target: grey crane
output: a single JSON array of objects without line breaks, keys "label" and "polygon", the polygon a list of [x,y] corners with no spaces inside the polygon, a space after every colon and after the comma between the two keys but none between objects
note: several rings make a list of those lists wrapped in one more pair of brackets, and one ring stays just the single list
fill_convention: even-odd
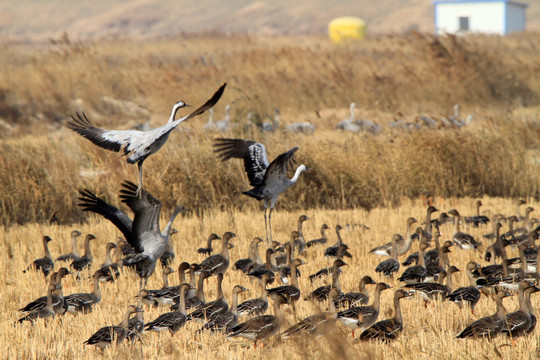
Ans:
[{"label": "grey crane", "polygon": [[[217,138],[214,143],[215,151],[221,160],[225,161],[231,158],[239,158],[244,160],[244,166],[250,182],[253,188],[242,193],[258,200],[264,200],[264,208],[265,226],[267,243],[272,243],[271,215],[279,195],[296,183],[301,173],[309,169],[303,164],[297,167],[294,175],[290,180],[286,175],[287,171],[292,165],[294,161],[294,153],[298,150],[298,146],[281,154],[270,163],[268,159],[265,146],[258,142],[250,140],[238,139]],[[268,207],[270,210],[267,217]]]},{"label": "grey crane", "polygon": [[148,131],[130,130],[110,130],[95,127],[89,120],[84,112],[81,114],[77,113],[65,126],[91,141],[96,145],[105,149],[117,152],[123,150],[123,155],[127,156],[126,161],[131,164],[137,164],[139,172],[139,185],[137,191],[137,195],[141,196],[141,192],[143,187],[143,163],[146,158],[155,153],[166,143],[170,134],[180,123],[203,113],[214,106],[222,96],[226,85],[225,82],[206,103],[188,115],[178,119],[175,119],[178,110],[188,105],[184,101],[179,101],[174,105],[168,122],[162,126]]},{"label": "grey crane", "polygon": [[122,211],[98,197],[86,189],[80,192],[80,205],[84,211],[90,211],[100,214],[112,222],[123,234],[129,243],[135,250],[135,254],[126,256],[123,261],[124,265],[134,267],[141,278],[139,289],[145,288],[149,277],[153,274],[157,259],[163,256],[168,247],[170,230],[173,222],[177,215],[185,211],[183,206],[176,207],[164,229],[160,231],[159,219],[161,210],[161,203],[148,192],[143,189],[139,198],[137,184],[127,181],[122,184],[120,199],[135,213],[133,221]]}]

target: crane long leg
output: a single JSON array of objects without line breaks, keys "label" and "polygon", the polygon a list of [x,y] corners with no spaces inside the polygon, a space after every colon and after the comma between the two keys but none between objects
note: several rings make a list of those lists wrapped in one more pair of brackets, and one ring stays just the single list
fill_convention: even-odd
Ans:
[{"label": "crane long leg", "polygon": [[143,170],[142,165],[143,167],[143,161],[139,161],[137,164],[139,172],[139,186],[137,190],[136,195],[140,198],[142,197],[143,181]]},{"label": "crane long leg", "polygon": [[269,232],[270,238],[269,242],[271,245],[273,241],[272,234],[271,217],[271,216],[273,209],[273,207],[270,207],[269,215],[268,216]]},{"label": "crane long leg", "polygon": [[264,217],[265,221],[266,240],[268,246],[270,246],[268,235],[268,231],[267,216],[267,207],[265,203]]}]

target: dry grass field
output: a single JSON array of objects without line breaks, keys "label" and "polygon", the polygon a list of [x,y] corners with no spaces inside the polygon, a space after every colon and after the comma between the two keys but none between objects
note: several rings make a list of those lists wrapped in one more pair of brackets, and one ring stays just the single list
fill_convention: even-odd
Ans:
[{"label": "dry grass field", "polygon": [[[483,296],[476,309],[476,316],[450,302],[438,303],[426,309],[420,297],[402,301],[404,330],[400,338],[391,344],[373,343],[353,344],[349,331],[338,323],[327,337],[279,341],[274,337],[264,349],[254,348],[248,340],[226,340],[223,335],[193,335],[202,324],[190,322],[173,337],[166,334],[144,333],[143,344],[107,349],[102,357],[99,351],[81,344],[100,327],[119,322],[127,305],[135,302],[138,280],[133,274],[124,273],[115,284],[107,283],[102,286],[103,299],[92,314],[58,317],[47,323],[39,321],[34,325],[13,326],[13,322],[21,315],[16,310],[44,293],[45,283],[40,273],[23,274],[22,270],[35,258],[42,256],[39,241],[43,234],[52,236],[51,251],[54,257],[68,251],[70,230],[76,228],[85,233],[92,232],[97,238],[93,246],[96,264],[103,262],[105,242],[114,240],[118,232],[107,220],[92,217],[88,224],[77,226],[53,226],[32,224],[4,229],[1,234],[0,251],[2,268],[0,286],[3,290],[3,300],[0,305],[3,320],[0,332],[4,358],[37,359],[56,358],[89,359],[173,358],[222,359],[228,358],[323,359],[329,358],[392,359],[532,359],[537,357],[538,333],[518,339],[515,348],[507,337],[498,337],[492,342],[485,340],[462,340],[454,338],[467,324],[478,318],[495,312],[494,301]],[[351,248],[353,259],[346,259],[348,266],[344,267],[341,283],[344,291],[354,291],[361,276],[368,274],[378,279],[374,270],[381,258],[367,253],[371,247],[389,241],[395,232],[404,233],[406,217],[424,218],[426,206],[418,201],[410,201],[396,208],[378,208],[369,212],[361,210],[310,210],[304,212],[312,219],[304,224],[306,239],[318,238],[320,226],[325,222],[332,228],[337,224],[360,223],[370,226],[369,231],[358,227],[343,231],[343,239]],[[263,234],[263,213],[250,211],[210,212],[201,217],[192,216],[177,219],[175,226],[180,231],[173,238],[177,266],[181,261],[200,262],[204,257],[196,252],[197,247],[205,245],[205,239],[210,232],[224,233],[227,229],[238,234],[231,255],[231,262],[246,256],[248,242],[255,236]],[[324,246],[309,251],[306,258],[307,264],[301,267],[300,287],[304,296],[325,281],[310,283],[307,275],[331,264],[331,260],[323,258]],[[275,211],[275,238],[286,242],[290,230],[296,229],[296,221],[301,212]],[[225,293],[229,300],[233,284],[242,284],[250,289],[241,299],[259,296],[260,288],[256,282],[251,283],[244,274],[229,269],[224,280]],[[454,248],[450,256],[451,263],[463,270],[469,259],[484,263],[482,258],[486,240],[481,251],[467,251]],[[486,214],[500,213],[515,214],[515,202],[494,198],[482,198]],[[442,210],[457,208],[464,214],[474,214],[473,198],[447,200],[437,199],[435,205]],[[380,278],[394,288],[382,293],[381,318],[392,317],[391,298],[394,290],[402,286],[398,281]],[[70,275],[64,285],[64,294],[91,290],[90,280],[78,282]],[[315,304],[300,300],[297,306],[299,318],[303,318],[320,310]],[[149,322],[167,309],[147,309],[143,316]],[[492,230],[490,226],[479,228],[467,228],[477,238]],[[454,287],[468,284],[464,271],[455,275]],[[517,308],[517,297],[505,299],[506,310],[513,311]],[[207,286],[207,300],[215,296],[215,281],[212,277]],[[161,288],[161,280],[157,273],[150,279],[149,288]],[[452,225],[442,227],[443,241],[451,237]],[[295,323],[292,311],[286,308],[288,323]],[[336,242],[335,232],[329,231],[329,244]],[[540,299],[537,295],[532,302],[538,308]],[[539,203],[531,202],[531,206],[538,208]],[[176,284],[178,279],[174,276],[170,279]]]},{"label": "dry grass field", "polygon": [[[250,138],[264,143],[271,157],[298,145],[297,161],[313,168],[279,201],[273,216],[275,238],[285,242],[303,212],[312,219],[305,224],[306,239],[318,237],[321,224],[364,223],[371,229],[353,228],[342,233],[354,256],[343,272],[342,289],[352,291],[363,274],[373,275],[380,258],[367,254],[371,247],[390,241],[394,232],[404,233],[407,216],[424,219],[427,198],[444,212],[456,207],[465,215],[474,214],[473,201],[481,197],[488,214],[515,214],[515,199],[524,198],[537,209],[540,186],[540,77],[539,35],[447,37],[410,33],[404,35],[372,37],[363,42],[335,45],[320,37],[191,36],[140,42],[127,39],[96,42],[71,42],[67,36],[41,46],[0,41],[0,222],[0,286],[2,290],[0,338],[4,358],[36,359],[231,358],[305,358],[480,359],[525,359],[538,357],[538,335],[519,339],[514,347],[509,339],[459,341],[453,337],[476,317],[448,302],[426,309],[418,298],[403,301],[404,333],[392,344],[355,344],[339,323],[328,337],[279,342],[274,338],[266,349],[255,349],[248,341],[226,340],[222,335],[193,336],[200,324],[189,324],[174,336],[144,333],[143,344],[109,349],[102,354],[81,344],[101,326],[119,323],[126,305],[133,303],[139,279],[125,272],[117,283],[103,285],[103,300],[91,315],[58,317],[46,324],[12,326],[20,315],[16,310],[45,293],[45,282],[39,273],[21,273],[32,260],[41,256],[41,236],[52,236],[51,251],[55,257],[68,250],[69,232],[75,228],[98,237],[93,247],[97,265],[103,262],[105,244],[120,234],[108,221],[81,213],[77,206],[78,191],[86,187],[119,207],[118,190],[123,179],[136,180],[136,168],[118,154],[102,150],[63,127],[73,113],[84,111],[99,127],[125,129],[147,121],[153,128],[166,122],[170,107],[179,99],[197,107],[225,81],[229,85],[216,108],[215,119],[223,117],[225,104],[232,104],[233,128],[224,133],[202,131],[207,115],[192,119],[172,134],[167,145],[145,162],[145,185],[163,204],[163,218],[179,203],[194,211],[176,221],[173,242],[177,256],[175,267],[182,261],[197,262],[203,259],[196,251],[210,233],[237,232],[231,261],[246,257],[249,240],[264,233],[263,215],[258,203],[240,193],[248,188],[241,161],[219,162],[212,150],[212,140],[218,136]],[[390,127],[393,122],[416,124],[418,116],[448,117],[455,103],[461,104],[462,116],[474,115],[471,124],[462,128],[404,130]],[[333,127],[349,116],[349,103],[357,102],[357,115],[383,126],[380,134],[337,132]],[[330,264],[319,248],[309,254],[299,282],[304,296],[321,283],[310,284],[306,276]],[[470,259],[482,262],[486,240],[480,252],[452,249],[451,262],[462,270]],[[236,272],[229,271],[225,277],[226,297],[237,282],[250,287],[249,297],[259,296],[260,288]],[[272,134],[258,131],[257,125],[270,119],[276,106],[281,110],[281,128]],[[316,127],[314,134],[297,134],[284,131],[284,125],[308,120]],[[64,294],[90,290],[90,282],[67,278]],[[494,313],[495,303],[484,296],[475,310],[478,317]],[[381,318],[391,317],[391,290],[383,293]],[[299,318],[319,311],[312,303],[299,301]],[[147,309],[145,320],[152,320],[165,309]],[[492,228],[466,229],[479,239]],[[513,311],[517,306],[516,296],[504,301],[508,310]],[[215,296],[215,280],[209,280],[207,300]],[[455,277],[455,285],[467,284],[464,270]],[[160,276],[153,275],[148,287],[161,287]],[[251,129],[244,126],[248,112],[255,113]],[[452,227],[444,225],[443,241],[452,236]],[[295,322],[291,310],[286,310],[289,323]],[[331,244],[337,239],[333,231],[329,232]],[[388,280],[395,289],[401,284]]]}]

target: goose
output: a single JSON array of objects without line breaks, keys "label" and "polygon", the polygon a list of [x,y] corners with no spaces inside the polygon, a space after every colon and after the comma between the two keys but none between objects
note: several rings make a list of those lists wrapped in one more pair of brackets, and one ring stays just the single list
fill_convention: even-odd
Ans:
[{"label": "goose", "polygon": [[268,289],[268,295],[277,294],[285,297],[289,303],[293,305],[293,310],[295,313],[295,302],[300,299],[301,292],[299,288],[298,283],[297,277],[296,268],[307,263],[301,259],[297,258],[291,263],[291,280],[289,285],[284,285],[274,288]]},{"label": "goose", "polygon": [[269,247],[266,251],[266,255],[265,257],[266,261],[265,264],[260,265],[252,267],[248,273],[248,277],[255,278],[261,280],[264,275],[268,275],[269,279],[267,284],[272,284],[275,279],[275,275],[274,271],[278,270],[276,261],[275,260],[275,251]]},{"label": "goose", "polygon": [[365,341],[375,339],[385,341],[389,341],[397,339],[403,328],[400,301],[403,298],[410,297],[412,294],[401,289],[397,289],[394,294],[394,317],[389,319],[383,320],[376,323],[362,332],[359,338],[360,341]]},{"label": "goose", "polygon": [[247,300],[238,305],[238,312],[240,316],[247,315],[259,315],[263,314],[267,311],[268,307],[267,288],[266,289],[267,284],[270,279],[270,275],[266,274],[262,276],[262,293],[260,297],[252,299]]},{"label": "goose", "polygon": [[134,313],[144,312],[144,310],[134,305],[129,305],[123,320],[119,326],[106,326],[101,328],[95,333],[87,340],[82,344],[89,345],[93,345],[99,348],[103,351],[106,347],[110,346],[114,341],[117,346],[126,338],[129,332],[129,324],[130,316]]},{"label": "goose", "polygon": [[109,262],[111,263],[100,268],[104,273],[106,277],[100,278],[100,281],[105,281],[112,282],[116,280],[120,275],[120,270],[122,262],[122,258],[121,257],[122,253],[117,244],[111,242],[112,245],[109,245],[114,251],[113,255],[115,259],[112,263],[112,258],[109,254],[109,259],[105,263]]},{"label": "goose", "polygon": [[[72,273],[67,269],[63,267],[56,272],[52,274],[49,280],[49,285],[54,285],[55,287],[52,293],[52,304],[55,314],[59,315],[63,315],[67,309],[62,292],[62,287],[61,283],[64,276]],[[38,311],[42,309],[46,306],[48,298],[47,296],[43,296],[29,303],[17,311],[24,312],[33,312]]]},{"label": "goose", "polygon": [[[194,295],[188,298],[187,296],[192,289],[190,284],[190,289],[186,290],[185,306],[186,310],[195,310],[201,308],[206,303],[204,293],[204,281],[211,275],[207,272],[201,272],[198,279],[196,291]],[[177,311],[180,307],[180,299],[178,296],[178,302],[175,302],[170,308],[171,311]]]},{"label": "goose", "polygon": [[38,310],[36,310],[23,317],[18,320],[18,323],[23,323],[26,321],[33,323],[38,319],[45,319],[54,318],[56,314],[53,307],[53,297],[52,292],[57,289],[57,285],[53,284],[48,284],[47,299],[46,303],[44,307]]},{"label": "goose", "polygon": [[196,251],[200,254],[211,255],[211,254],[213,250],[212,245],[212,241],[222,239],[217,234],[213,233],[211,234],[210,234],[207,240],[207,244],[206,248],[200,248]]},{"label": "goose", "polygon": [[80,272],[86,268],[90,268],[93,260],[93,258],[90,247],[90,241],[96,239],[94,235],[88,234],[85,238],[85,251],[83,256],[77,259],[73,260],[69,267],[77,271],[77,280],[81,280]]},{"label": "goose", "polygon": [[185,270],[191,266],[186,262],[180,264],[178,271],[179,277],[179,286],[168,286],[168,279],[167,275],[171,273],[175,272],[175,270],[169,267],[163,269],[163,277],[164,285],[161,289],[155,290],[149,290],[147,296],[147,300],[151,302],[155,303],[155,305],[171,305],[176,302],[178,298],[181,284],[185,283]]},{"label": "goose", "polygon": [[233,327],[228,333],[227,338],[238,337],[242,337],[254,341],[254,347],[257,348],[257,342],[260,341],[264,343],[265,340],[279,332],[285,318],[280,308],[282,304],[287,303],[287,299],[283,296],[278,294],[273,294],[269,296],[272,298],[273,302],[274,315],[259,315]]},{"label": "goose", "polygon": [[473,275],[473,270],[479,269],[480,265],[473,261],[472,261],[467,264],[466,269],[466,273],[470,283],[470,286],[466,287],[461,287],[457,289],[445,297],[450,301],[456,303],[461,309],[464,302],[468,303],[471,309],[471,311],[474,315],[474,308],[480,299],[481,294],[477,287],[476,280]]},{"label": "goose", "polygon": [[235,246],[229,242],[233,238],[237,236],[237,235],[231,232],[226,232],[222,238],[222,252],[219,254],[213,255],[207,258],[199,264],[199,272],[207,272],[211,275],[221,273],[225,273],[228,268],[230,262],[229,249]]},{"label": "goose", "polygon": [[[397,244],[397,256],[403,255],[408,252],[412,244],[413,238],[413,234],[411,231],[411,226],[418,221],[415,218],[411,217],[407,221],[407,234],[405,238],[399,234],[395,234],[394,236],[398,235]],[[369,253],[381,256],[390,256],[392,248],[392,241],[383,245],[371,249]]]},{"label": "goose", "polygon": [[187,316],[187,320],[192,320],[199,321],[203,322],[208,319],[211,319],[217,315],[225,312],[229,309],[229,305],[224,296],[222,288],[223,277],[223,273],[217,273],[217,296],[216,300],[211,301],[203,305],[193,312]]},{"label": "goose", "polygon": [[476,215],[472,216],[468,216],[464,218],[466,223],[471,223],[475,226],[473,227],[477,227],[481,224],[488,224],[490,220],[487,216],[483,215],[480,214],[480,207],[483,205],[481,200],[477,200],[476,205]]},{"label": "goose", "polygon": [[103,268],[108,266],[112,264],[113,263],[112,260],[111,254],[112,250],[117,248],[117,244],[112,242],[108,242],[106,245],[106,258],[104,263],[102,263],[100,267]]},{"label": "goose", "polygon": [[65,125],[70,129],[89,140],[96,145],[105,149],[117,152],[122,151],[126,159],[129,164],[137,164],[139,173],[139,182],[136,193],[137,197],[142,194],[143,184],[143,163],[146,158],[160,150],[162,146],[166,143],[170,134],[180,123],[203,113],[214,106],[221,97],[227,84],[223,84],[209,100],[203,105],[188,115],[175,120],[176,115],[179,109],[188,105],[185,102],[179,101],[173,106],[169,120],[165,125],[148,131],[128,130],[110,130],[95,127],[90,121],[84,112],[81,114],[78,113]]},{"label": "goose", "polygon": [[[138,339],[142,344],[142,340],[141,336],[144,330],[144,311],[139,311],[141,312],[136,312],[135,316],[129,319],[128,326],[128,332],[126,337],[132,345]],[[138,301],[137,307],[141,309],[143,308],[143,304],[144,298],[148,295],[146,289],[141,289],[136,297]]]},{"label": "goose", "polygon": [[45,277],[49,276],[50,271],[54,269],[54,263],[51,256],[50,252],[48,248],[48,243],[53,240],[49,236],[45,236],[42,238],[42,242],[44,250],[44,257],[34,260],[32,264],[25,270],[23,272],[25,273],[31,269],[36,270],[41,270]]},{"label": "goose", "polygon": [[468,325],[461,333],[456,336],[456,338],[468,338],[485,337],[491,339],[498,335],[504,327],[505,321],[505,310],[502,299],[511,295],[509,292],[503,290],[499,290],[495,298],[497,309],[495,314],[479,319]]},{"label": "goose", "polygon": [[310,335],[316,335],[323,334],[325,330],[330,323],[336,320],[337,316],[336,309],[334,303],[335,299],[340,293],[339,289],[333,287],[328,294],[328,311],[326,312],[314,314],[300,321],[287,329],[281,334],[283,339],[289,338],[306,333]]},{"label": "goose", "polygon": [[295,241],[295,246],[297,247],[298,251],[298,256],[303,255],[306,247],[306,244],[303,232],[303,224],[306,220],[307,221],[311,219],[306,215],[304,214],[299,217],[298,222],[298,236],[296,240]]},{"label": "goose", "polygon": [[526,335],[531,325],[532,320],[528,305],[525,297],[526,297],[525,290],[532,286],[527,281],[523,281],[519,283],[518,297],[519,299],[519,310],[505,315],[504,325],[501,331],[509,336],[511,336],[514,341],[516,337],[522,336]]},{"label": "goose", "polygon": [[368,328],[374,324],[378,318],[380,305],[380,293],[385,290],[391,288],[390,286],[382,282],[376,284],[373,302],[370,306],[354,306],[337,313],[337,320],[350,329],[352,337],[354,337],[354,333],[357,328],[364,330]]},{"label": "goose", "polygon": [[180,289],[179,302],[178,310],[165,313],[161,315],[157,318],[149,323],[145,324],[145,330],[150,331],[169,331],[172,336],[186,323],[187,316],[186,315],[185,293],[190,287],[190,285],[186,283],[180,285]]},{"label": "goose", "polygon": [[69,253],[60,256],[55,260],[58,261],[66,261],[78,259],[80,257],[77,245],[77,237],[81,235],[81,232],[78,230],[73,230],[71,233],[71,243],[72,251]]},{"label": "goose", "polygon": [[400,265],[397,259],[398,254],[397,247],[398,249],[397,241],[404,238],[399,234],[395,234],[393,238],[392,243],[391,258],[383,261],[378,264],[375,270],[376,272],[381,273],[388,277],[393,277],[393,273],[399,271]]},{"label": "goose", "polygon": [[411,293],[420,295],[424,301],[424,305],[427,309],[427,304],[437,299],[446,299],[447,295],[452,292],[452,274],[460,270],[454,266],[449,266],[448,271],[441,270],[439,281],[442,281],[446,277],[447,281],[445,286],[441,283],[433,282],[427,282],[411,284],[406,284],[404,287],[410,291]]},{"label": "goose", "polygon": [[[168,275],[176,271],[170,267],[166,267],[162,269],[162,277],[163,285],[161,289],[157,289],[145,290],[145,295],[143,298],[143,303],[149,306],[153,306],[156,307],[161,303],[154,297],[162,291],[170,289],[168,279]],[[185,264],[190,265],[187,263],[181,263],[180,266],[181,268]],[[184,282],[180,282],[181,285]]]},{"label": "goose", "polygon": [[340,258],[340,256],[345,256],[351,258],[352,258],[352,255],[347,251],[348,247],[346,244],[344,244],[341,237],[340,232],[342,230],[342,226],[338,224],[335,229],[338,240],[335,246],[328,247],[325,251],[324,257],[336,257]]},{"label": "goose", "polygon": [[531,303],[531,299],[530,298],[533,293],[540,291],[540,289],[536,286],[531,286],[525,290],[525,300],[528,310],[529,313],[531,317],[531,323],[529,328],[527,331],[528,335],[529,334],[533,333],[536,327],[537,319],[534,313],[534,309]]},{"label": "goose", "polygon": [[232,291],[232,304],[229,310],[214,316],[206,323],[204,325],[198,332],[206,330],[215,331],[219,331],[224,333],[228,333],[232,328],[238,324],[238,295],[242,292],[249,290],[244,287],[240,285],[236,285]]},{"label": "goose", "polygon": [[477,241],[469,234],[461,232],[459,228],[459,224],[461,216],[457,210],[453,209],[447,212],[454,217],[454,233],[452,237],[452,241],[462,249],[476,250],[482,244]]},{"label": "goose", "polygon": [[419,250],[419,264],[415,266],[412,266],[406,269],[398,279],[400,281],[404,282],[408,284],[425,281],[424,280],[427,274],[427,270],[425,264],[424,251],[429,245],[422,239],[423,235],[422,234],[421,238]]},{"label": "goose", "polygon": [[363,276],[360,281],[358,286],[359,290],[358,292],[350,292],[340,295],[336,299],[336,306],[341,307],[346,306],[350,307],[369,303],[369,296],[367,291],[365,285],[370,284],[374,285],[377,284],[370,276]]},{"label": "goose", "polygon": [[149,277],[153,274],[157,260],[161,257],[166,250],[169,239],[169,233],[176,216],[186,210],[183,206],[176,207],[164,229],[160,232],[159,220],[162,204],[143,188],[140,198],[137,194],[137,186],[126,180],[122,185],[120,198],[135,213],[133,221],[122,211],[95,195],[87,189],[80,191],[80,205],[84,211],[89,211],[97,213],[103,216],[113,223],[123,234],[129,243],[135,250],[134,254],[126,256],[123,260],[123,265],[135,268],[140,276],[139,289],[145,288]]},{"label": "goose", "polygon": [[263,239],[259,237],[255,237],[251,242],[249,248],[248,258],[240,259],[234,263],[233,268],[234,270],[238,270],[244,272],[242,273],[248,274],[251,269],[255,266],[263,265],[262,261],[260,258],[258,250],[259,243],[263,242]]},{"label": "goose", "polygon": [[[175,228],[171,228],[168,235],[169,241],[162,256],[160,258],[160,262],[162,266],[163,267],[167,267],[171,265],[174,261],[175,257],[175,253],[170,240],[170,237],[178,232]],[[191,210],[185,209],[182,213],[189,211]]]},{"label": "goose", "polygon": [[338,291],[337,296],[342,295],[341,288],[339,280],[339,276],[340,274],[339,269],[347,264],[338,258],[333,264],[332,277],[332,285],[326,285],[319,287],[306,297],[305,296],[304,300],[315,300],[320,302],[324,302],[328,297],[330,293],[331,289],[337,289]]},{"label": "goose", "polygon": [[328,225],[327,224],[323,224],[321,227],[321,238],[308,241],[306,244],[306,248],[307,246],[308,248],[318,244],[325,244],[327,241],[327,237],[325,233],[325,230],[329,229]]},{"label": "goose", "polygon": [[438,209],[431,205],[427,207],[426,213],[424,231],[425,237],[429,240],[431,240],[432,236],[432,224],[431,220],[432,216],[433,213],[439,211]]},{"label": "goose", "polygon": [[93,289],[91,293],[75,293],[64,297],[64,300],[67,305],[67,311],[73,314],[80,312],[87,313],[91,312],[94,305],[100,302],[102,297],[99,285],[100,281],[99,280],[104,274],[100,269],[94,273],[93,278]]},{"label": "goose", "polygon": [[[277,200],[278,196],[296,183],[301,173],[309,169],[304,164],[298,166],[293,177],[290,180],[285,174],[294,161],[294,155],[298,148],[297,146],[279,155],[277,158],[270,163],[268,159],[264,145],[255,141],[239,139],[216,139],[214,143],[215,150],[222,161],[226,161],[231,158],[239,158],[244,160],[244,167],[253,188],[242,193],[256,199],[264,201],[264,213],[267,245],[272,242],[271,221],[271,215]],[[270,209],[267,217],[268,207]]]}]

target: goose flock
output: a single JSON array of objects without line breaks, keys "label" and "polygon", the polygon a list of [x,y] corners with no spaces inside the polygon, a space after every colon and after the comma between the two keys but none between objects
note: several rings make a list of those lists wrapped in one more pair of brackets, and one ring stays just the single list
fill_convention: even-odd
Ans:
[{"label": "goose flock", "polygon": [[[116,323],[96,329],[95,333],[80,342],[103,350],[112,344],[152,341],[152,332],[164,332],[172,336],[187,329],[187,322],[201,323],[193,338],[207,331],[230,340],[242,338],[252,341],[254,347],[267,344],[275,338],[285,340],[301,336],[323,336],[329,332],[351,334],[355,344],[371,341],[390,342],[400,337],[408,320],[401,311],[407,298],[418,297],[427,306],[446,301],[454,302],[456,307],[473,313],[482,296],[493,304],[493,314],[476,319],[454,335],[457,339],[509,337],[513,341],[535,331],[536,318],[530,297],[540,290],[537,286],[540,276],[536,243],[540,230],[531,214],[535,210],[528,206],[523,217],[518,204],[517,214],[482,215],[478,201],[476,215],[464,216],[456,209],[450,209],[436,218],[437,208],[428,205],[423,223],[410,216],[403,218],[404,235],[396,233],[390,240],[367,251],[361,256],[383,258],[380,264],[365,274],[351,274],[348,264],[358,260],[356,253],[344,240],[342,224],[321,225],[321,238],[306,239],[304,227],[311,217],[301,214],[288,240],[281,244],[273,238],[271,216],[278,197],[296,183],[308,168],[302,164],[297,167],[291,179],[286,174],[292,167],[297,147],[284,152],[270,162],[263,144],[252,140],[217,138],[214,143],[215,155],[222,160],[242,159],[251,189],[243,193],[263,202],[266,237],[256,236],[240,253],[248,253],[246,258],[231,258],[231,249],[239,245],[241,236],[227,229],[207,235],[205,247],[192,246],[192,253],[175,254],[171,236],[175,232],[172,226],[177,216],[189,210],[180,205],[175,207],[166,226],[160,227],[161,202],[143,187],[142,162],[164,145],[171,131],[182,122],[212,108],[224,93],[225,83],[207,102],[189,115],[175,120],[177,110],[186,105],[183,101],[175,104],[169,122],[162,127],[144,132],[98,129],[83,115],[77,114],[67,126],[100,147],[116,151],[123,149],[129,163],[138,163],[139,183],[122,182],[119,198],[132,212],[132,217],[89,189],[80,189],[79,205],[83,211],[99,214],[115,225],[122,237],[105,245],[105,261],[97,267],[90,244],[99,240],[92,234],[85,235],[83,256],[78,252],[78,238],[83,234],[76,229],[71,232],[71,252],[53,259],[48,247],[51,238],[46,235],[41,238],[45,256],[35,260],[24,271],[41,271],[49,283],[42,297],[21,305],[20,311],[25,315],[14,323],[18,326],[68,315],[89,316],[102,300],[101,287],[110,282],[129,281],[128,271],[139,276],[138,292],[127,296],[137,300],[137,304],[125,303],[125,310]],[[71,275],[81,282],[87,274],[92,276],[92,291],[64,295],[62,280]],[[485,248],[485,263],[470,261],[465,268],[459,269],[454,262],[461,252],[478,252]],[[381,294],[388,290],[393,293],[393,316],[385,318],[381,302]],[[342,291],[340,279],[346,272],[357,279],[358,288],[348,292]],[[302,273],[306,264],[320,257],[329,265],[311,274]],[[242,282],[224,290],[223,281],[232,272],[238,272]],[[160,289],[148,289],[148,280],[157,271],[164,284]],[[469,283],[454,287],[453,275],[461,271],[465,272]],[[470,225],[486,231],[485,238],[479,240],[466,232]],[[298,303],[312,303],[317,310],[307,316],[298,310]],[[150,321],[144,318],[144,307],[159,309],[160,315]],[[241,301],[241,295],[253,287],[260,288],[259,296]],[[303,287],[298,280],[305,275],[312,284],[325,283],[313,289]],[[216,296],[207,300],[205,287],[215,283]],[[510,296],[517,298],[517,310],[509,313]],[[178,283],[170,286],[169,274],[178,274]],[[337,241],[330,245],[328,233],[333,228]],[[508,256],[507,249],[517,249],[519,256],[514,258]],[[206,256],[201,262],[193,262],[193,257]],[[285,308],[292,312],[293,324]],[[216,252],[216,241],[222,244]],[[120,295],[116,301],[126,301]]]}]

